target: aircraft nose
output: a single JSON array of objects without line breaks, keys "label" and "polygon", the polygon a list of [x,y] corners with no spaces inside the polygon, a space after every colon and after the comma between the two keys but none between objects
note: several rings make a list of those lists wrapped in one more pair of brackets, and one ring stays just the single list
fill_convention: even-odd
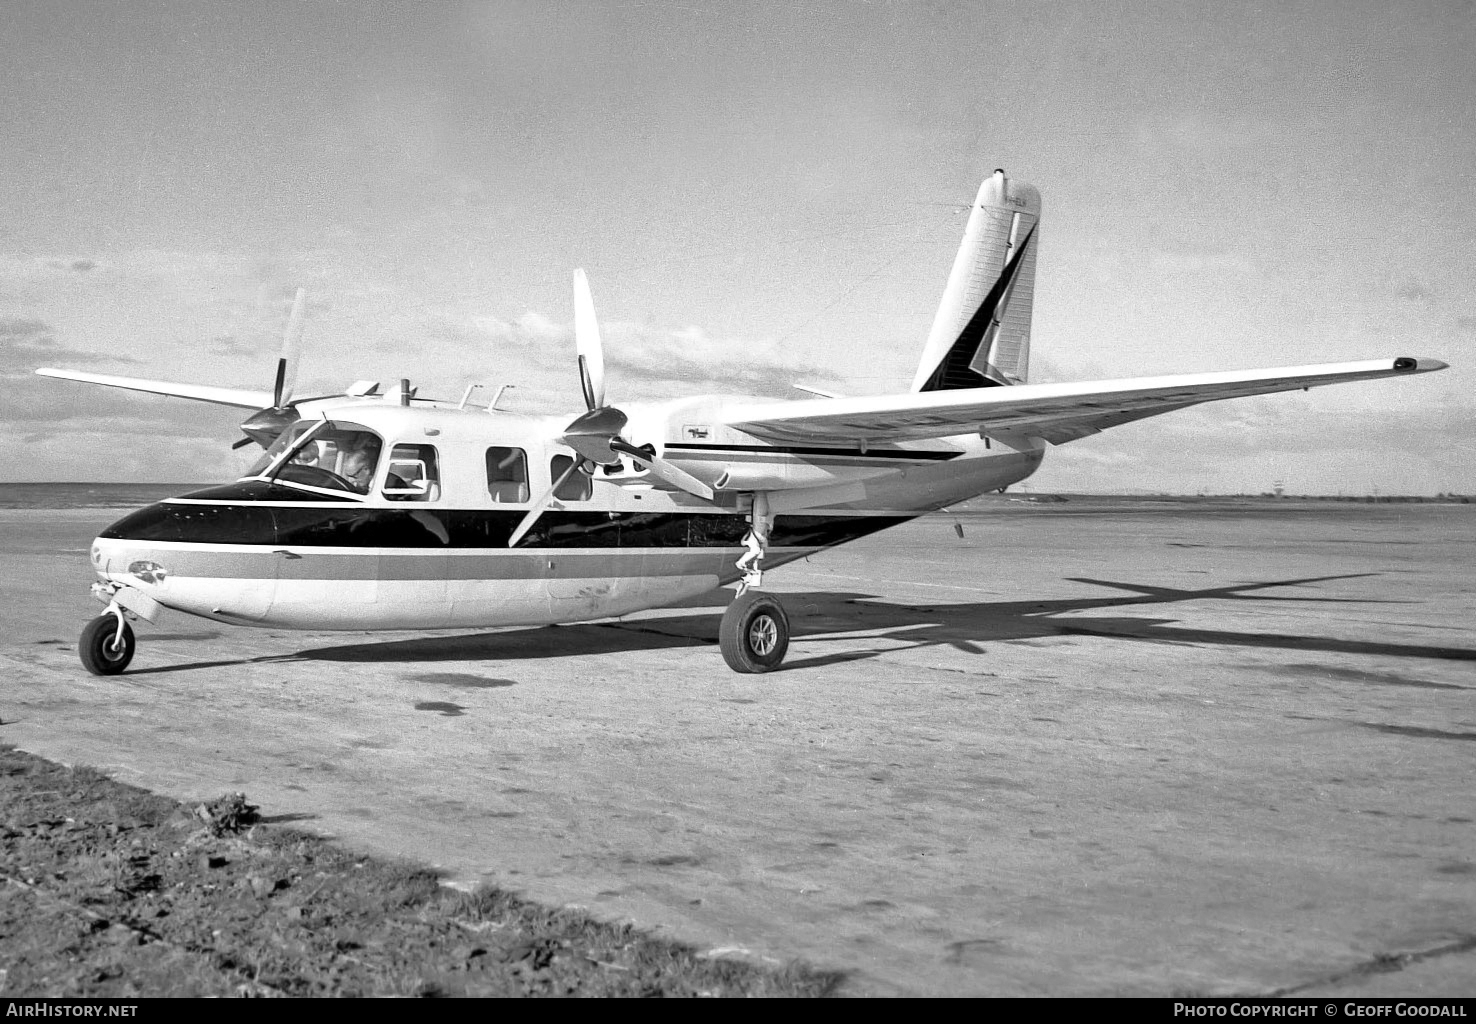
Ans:
[{"label": "aircraft nose", "polygon": [[178,528],[179,508],[165,503],[157,503],[132,512],[112,524],[93,540],[90,553],[93,569],[103,580],[114,580],[135,586],[162,584],[170,571],[162,562],[163,557],[157,541],[182,539]]},{"label": "aircraft nose", "polygon": [[[91,549],[91,559],[94,570],[98,576],[105,579],[138,576],[140,582],[155,582],[168,572],[160,574],[155,571],[161,568],[153,562],[142,549],[148,545],[133,540],[100,536],[94,540]],[[144,579],[140,573],[154,578]]]}]

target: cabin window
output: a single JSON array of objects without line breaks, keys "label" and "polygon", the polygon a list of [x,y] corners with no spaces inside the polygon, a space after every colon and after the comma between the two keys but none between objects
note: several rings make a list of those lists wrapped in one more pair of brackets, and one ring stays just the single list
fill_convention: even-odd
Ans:
[{"label": "cabin window", "polygon": [[436,501],[440,494],[437,451],[434,446],[421,444],[395,444],[387,461],[385,479],[380,493],[391,500],[410,501]]},{"label": "cabin window", "polygon": [[492,447],[487,450],[486,459],[488,490],[493,502],[500,503],[523,503],[529,500],[526,453],[523,449],[510,447]]},{"label": "cabin window", "polygon": [[[590,499],[592,492],[592,478],[582,472],[574,471],[554,491],[555,499],[581,501]],[[558,482],[575,462],[572,457],[561,455],[556,455],[551,458],[550,469],[550,483]]]},{"label": "cabin window", "polygon": [[[243,478],[268,478],[281,483],[367,495],[382,453],[382,442],[379,436],[361,425],[339,421],[305,420],[287,428],[262,455]],[[279,462],[290,449],[292,455]]]}]

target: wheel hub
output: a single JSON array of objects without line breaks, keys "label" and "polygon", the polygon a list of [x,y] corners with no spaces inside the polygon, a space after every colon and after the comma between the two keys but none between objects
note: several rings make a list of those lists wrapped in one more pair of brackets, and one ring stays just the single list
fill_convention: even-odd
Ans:
[{"label": "wheel hub", "polygon": [[769,655],[776,647],[778,636],[778,628],[772,617],[765,613],[756,617],[751,624],[749,630],[749,644],[755,655],[762,657]]}]

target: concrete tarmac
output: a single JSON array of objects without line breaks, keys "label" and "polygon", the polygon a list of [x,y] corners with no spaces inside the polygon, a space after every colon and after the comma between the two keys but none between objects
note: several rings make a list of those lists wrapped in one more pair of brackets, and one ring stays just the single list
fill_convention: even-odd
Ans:
[{"label": "concrete tarmac", "polygon": [[397,634],[297,633],[229,627],[177,615],[140,630],[134,666],[123,677],[92,678],[77,664],[76,632],[100,608],[87,596],[89,539],[120,511],[0,511],[7,632],[1,644],[0,739],[54,760],[102,766],[121,780],[186,799],[242,790],[269,818],[337,836],[353,847],[434,864],[459,883],[492,882],[541,900],[632,921],[709,949],[851,970],[851,992],[969,995],[1476,994],[1476,506],[1113,503],[1037,505],[996,500],[962,522],[935,516],[771,573],[797,629],[785,672],[733,675],[715,648],[719,606],[683,608],[583,626]]}]

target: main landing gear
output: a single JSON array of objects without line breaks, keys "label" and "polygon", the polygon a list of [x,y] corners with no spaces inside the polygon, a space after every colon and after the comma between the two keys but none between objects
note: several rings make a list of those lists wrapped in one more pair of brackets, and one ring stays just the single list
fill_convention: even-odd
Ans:
[{"label": "main landing gear", "polygon": [[132,629],[120,614],[109,611],[91,620],[83,629],[78,646],[79,656],[85,668],[94,675],[110,675],[122,673],[130,662],[135,652],[136,643]]},{"label": "main landing gear", "polygon": [[787,652],[790,636],[788,617],[780,603],[773,597],[752,591],[762,583],[761,563],[766,551],[773,520],[766,494],[755,493],[750,518],[751,528],[744,540],[746,551],[735,565],[743,574],[737,595],[724,614],[720,626],[720,648],[728,667],[739,673],[763,673],[778,668]]},{"label": "main landing gear", "polygon": [[788,618],[781,604],[771,596],[746,591],[738,595],[723,615],[720,627],[720,648],[725,661],[734,671],[742,673],[760,673],[774,670],[781,664],[787,651],[790,635]]}]

